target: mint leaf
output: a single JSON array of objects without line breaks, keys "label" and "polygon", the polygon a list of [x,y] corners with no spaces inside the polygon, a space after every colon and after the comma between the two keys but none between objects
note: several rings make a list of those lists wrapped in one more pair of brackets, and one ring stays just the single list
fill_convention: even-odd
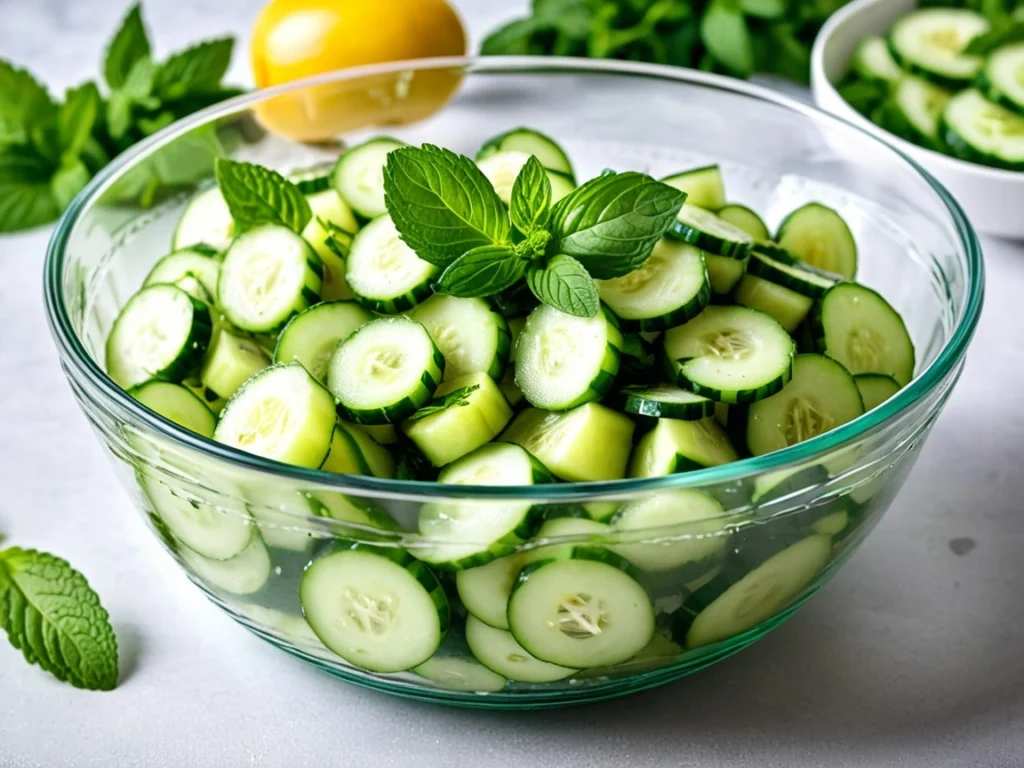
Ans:
[{"label": "mint leaf", "polygon": [[54,113],[55,107],[45,87],[41,84],[27,71],[0,59],[0,144],[9,143],[20,143],[28,140],[30,130],[33,124],[47,121]]},{"label": "mint leaf", "polygon": [[108,47],[103,67],[105,80],[111,89],[121,88],[125,83],[131,70],[140,59],[149,58],[151,51],[147,33],[141,15],[140,4],[135,4],[129,11]]},{"label": "mint leaf", "polygon": [[80,155],[89,139],[100,113],[102,102],[97,86],[92,82],[87,82],[82,85],[66,91],[65,100],[57,112],[58,139],[61,150],[67,156],[76,158]]},{"label": "mint leaf", "polygon": [[507,211],[491,184],[471,159],[432,145],[397,149],[389,153],[384,172],[385,201],[389,212],[402,238],[423,260],[444,268],[468,251],[480,246],[507,243],[510,225]]},{"label": "mint leaf", "polygon": [[408,418],[412,422],[454,407],[463,407],[469,405],[468,400],[469,395],[480,388],[480,385],[472,385],[454,390],[440,397],[435,398]]},{"label": "mint leaf", "polygon": [[515,180],[511,193],[510,204],[510,212],[512,223],[523,235],[529,235],[544,226],[551,203],[552,193],[550,181],[544,168],[536,157],[531,155]]},{"label": "mint leaf", "polygon": [[312,212],[306,199],[294,184],[278,173],[258,165],[218,158],[215,163],[215,175],[233,218],[238,226],[244,229],[270,223],[283,225],[300,234],[311,219]]},{"label": "mint leaf", "polygon": [[967,55],[976,55],[985,56],[1001,46],[1024,41],[1024,22],[1005,20],[993,25],[991,30],[972,39],[962,52]]},{"label": "mint leaf", "polygon": [[686,197],[683,193],[644,174],[633,171],[599,176],[583,184],[557,203],[551,213],[548,226],[555,240],[554,252],[566,254],[578,260],[594,279],[609,279],[626,274],[637,268],[648,258],[653,247],[671,226]]},{"label": "mint leaf", "polygon": [[533,267],[527,275],[527,282],[531,290],[539,300],[567,314],[582,317],[595,317],[600,307],[598,292],[593,280],[580,262],[567,255],[561,254],[554,257],[545,268]]},{"label": "mint leaf", "polygon": [[216,90],[227,71],[233,54],[234,38],[226,37],[200,43],[171,56],[157,71],[154,90],[161,99],[168,101],[178,100],[190,94]]},{"label": "mint leaf", "polygon": [[472,298],[489,296],[498,293],[512,285],[526,273],[527,262],[516,256],[512,247],[508,245],[484,245],[473,249],[458,258],[445,269],[438,281],[438,287],[443,292],[457,297]]},{"label": "mint leaf", "polygon": [[59,679],[79,688],[94,690],[111,690],[116,686],[118,674],[118,648],[108,615],[84,577],[63,560],[43,552],[10,548],[0,553],[0,624],[14,647],[21,650],[28,663],[36,664]]},{"label": "mint leaf", "polygon": [[53,165],[25,145],[0,145],[0,233],[11,232],[32,228],[49,222],[57,218],[61,210],[54,200],[50,190],[50,181],[53,171]]},{"label": "mint leaf", "polygon": [[700,31],[701,39],[711,56],[735,75],[747,78],[753,73],[755,64],[753,45],[743,12],[736,0],[712,0],[701,21]]},{"label": "mint leaf", "polygon": [[59,210],[64,211],[73,199],[88,183],[92,175],[81,160],[76,159],[68,162],[59,169],[50,180],[51,195]]},{"label": "mint leaf", "polygon": [[123,138],[129,131],[132,126],[133,111],[136,106],[145,109],[155,109],[159,107],[159,101],[152,96],[156,66],[150,58],[144,57],[135,62],[120,88],[113,91],[110,96],[107,109],[107,128],[111,137],[116,140]]},{"label": "mint leaf", "polygon": [[741,9],[744,14],[768,20],[784,18],[788,11],[788,0],[741,0]]}]

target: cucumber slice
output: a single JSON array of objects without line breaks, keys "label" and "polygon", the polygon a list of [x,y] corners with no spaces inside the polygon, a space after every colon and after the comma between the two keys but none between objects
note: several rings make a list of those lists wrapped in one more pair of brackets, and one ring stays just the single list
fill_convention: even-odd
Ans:
[{"label": "cucumber slice", "polygon": [[989,100],[1019,114],[1024,115],[1024,42],[1002,46],[988,57],[980,78],[980,87]]},{"label": "cucumber slice", "polygon": [[384,189],[384,170],[389,152],[406,146],[403,142],[387,137],[378,137],[348,149],[337,161],[331,177],[333,187],[347,204],[358,214],[367,219],[374,219],[387,213]]},{"label": "cucumber slice", "polygon": [[534,657],[519,644],[511,633],[502,629],[492,627],[470,615],[466,622],[466,640],[474,657],[487,668],[509,680],[530,683],[546,683],[564,679],[574,674],[577,670],[542,661]]},{"label": "cucumber slice", "polygon": [[776,240],[780,246],[811,266],[840,276],[849,280],[855,279],[857,264],[857,247],[852,233],[846,223],[837,212],[819,203],[808,203],[789,214],[780,225]]},{"label": "cucumber slice", "polygon": [[363,325],[375,318],[372,314],[354,301],[334,301],[315,304],[292,318],[279,335],[274,353],[274,363],[298,362],[321,383],[326,383],[328,367],[336,346]]},{"label": "cucumber slice", "polygon": [[535,156],[545,168],[564,174],[571,178],[575,175],[567,154],[553,139],[531,128],[520,127],[494,137],[485,142],[475,158],[478,162],[500,152],[513,151]]},{"label": "cucumber slice", "polygon": [[421,665],[435,653],[450,626],[450,612],[443,588],[430,570],[401,549],[353,544],[339,547],[326,556],[318,558],[305,570],[299,589],[299,599],[310,626],[326,647],[348,662],[360,668],[382,673],[403,671]]},{"label": "cucumber slice", "polygon": [[679,383],[697,393],[718,401],[737,404],[752,402],[768,397],[782,389],[791,377],[795,344],[783,328],[767,314],[742,307],[710,306],[699,316],[685,325],[665,332],[664,352],[669,364],[670,371]]},{"label": "cucumber slice", "polygon": [[312,501],[319,516],[347,523],[389,531],[398,531],[401,527],[383,510],[370,504],[364,500],[339,493],[331,492],[319,492],[313,497]]},{"label": "cucumber slice", "polygon": [[1024,117],[989,101],[977,89],[970,89],[956,94],[947,102],[940,121],[939,133],[944,145],[953,155],[971,162],[978,162],[1012,170],[1024,170]]},{"label": "cucumber slice", "polygon": [[[612,520],[612,530],[621,534],[634,534],[631,538],[638,539],[637,543],[615,544],[613,550],[644,571],[658,572],[679,570],[678,579],[687,581],[706,572],[725,556],[730,536],[726,526],[727,516],[722,504],[706,494],[689,490],[678,490],[661,492],[624,505]],[[644,530],[651,532],[639,540]]]},{"label": "cucumber slice", "polygon": [[212,331],[212,323],[208,307],[174,285],[156,284],[142,289],[129,300],[114,321],[106,343],[106,363],[108,374],[121,387],[127,389],[151,380],[179,382],[186,378],[200,363],[209,343]]},{"label": "cucumber slice", "polygon": [[222,500],[216,506],[208,504],[183,487],[174,487],[161,477],[148,471],[141,471],[137,477],[140,488],[156,514],[177,540],[194,552],[205,558],[213,560],[228,560],[246,549],[253,537],[254,524],[243,504],[225,506]]},{"label": "cucumber slice", "polygon": [[225,316],[237,328],[258,333],[274,333],[284,326],[293,315],[318,302],[322,283],[322,265],[315,252],[305,240],[284,226],[265,225],[246,231],[234,240],[225,254],[218,285],[218,302]]},{"label": "cucumber slice", "polygon": [[739,456],[722,427],[712,417],[696,421],[683,421],[663,418],[659,420],[656,427],[641,438],[632,455],[629,471],[630,477],[651,477],[662,476],[725,464],[738,460]]},{"label": "cucumber slice", "polygon": [[865,411],[871,411],[892,397],[901,389],[901,385],[891,376],[880,374],[860,374],[853,377],[863,400]]},{"label": "cucumber slice", "polygon": [[[634,424],[628,417],[596,403],[589,403],[565,413],[551,413],[531,408],[523,411],[516,417],[499,439],[520,445],[533,455],[553,474],[562,480],[583,482],[621,479],[624,475],[632,444]],[[595,446],[601,446],[601,451],[593,450]]]},{"label": "cucumber slice", "polygon": [[437,293],[410,312],[410,317],[423,325],[446,360],[445,378],[450,379],[481,371],[499,382],[504,376],[511,356],[512,340],[508,322],[482,298],[460,298]]},{"label": "cucumber slice", "polygon": [[574,317],[543,303],[530,314],[516,344],[516,383],[532,406],[554,410],[568,410],[585,403],[600,399],[610,388],[618,371],[621,357],[622,335],[609,313],[602,308],[594,318]]},{"label": "cucumber slice", "polygon": [[876,36],[862,40],[855,51],[852,62],[852,70],[859,77],[863,79],[892,85],[898,82],[904,73],[891,54],[888,43],[884,38]]},{"label": "cucumber slice", "polygon": [[726,205],[726,197],[724,181],[720,168],[717,164],[675,173],[664,177],[659,181],[687,194],[686,203],[708,210],[718,210]]},{"label": "cucumber slice", "polygon": [[302,233],[303,238],[309,242],[323,263],[323,283],[320,296],[326,300],[352,298],[345,279],[345,262],[353,237],[360,227],[351,209],[333,188],[305,195],[313,214]]},{"label": "cucumber slice", "polygon": [[145,279],[142,287],[158,284],[173,284],[182,287],[187,283],[182,282],[190,277],[199,282],[203,290],[201,294],[195,297],[207,303],[217,296],[217,290],[220,267],[219,261],[211,256],[209,252],[203,249],[190,248],[170,253],[158,260]]},{"label": "cucumber slice", "polygon": [[817,350],[840,362],[851,374],[880,373],[891,376],[902,385],[906,385],[913,377],[915,365],[914,347],[902,318],[882,296],[867,287],[850,283],[843,283],[834,287],[817,303],[810,319],[811,327]]},{"label": "cucumber slice", "polygon": [[765,254],[756,251],[751,254],[747,267],[748,275],[758,277],[789,289],[801,295],[814,299],[822,296],[839,281],[838,277],[820,271],[805,265],[784,263]]},{"label": "cucumber slice", "polygon": [[224,409],[213,438],[224,444],[267,458],[311,469],[320,467],[329,451],[336,419],[333,400],[329,393],[298,364],[270,366],[252,378],[234,394]]},{"label": "cucumber slice", "polygon": [[212,397],[214,402],[223,403],[234,395],[244,383],[269,365],[270,361],[261,348],[251,339],[236,335],[222,328],[217,331],[202,366],[199,377],[208,397]]},{"label": "cucumber slice", "polygon": [[388,424],[383,425],[361,425],[361,430],[371,437],[374,441],[383,446],[394,445],[399,442],[399,435],[397,430],[394,425]]},{"label": "cucumber slice", "polygon": [[172,250],[176,251],[200,245],[205,245],[218,252],[227,249],[235,233],[235,224],[222,193],[218,187],[214,186],[194,196],[186,206],[181,215],[172,236]]},{"label": "cucumber slice", "polygon": [[701,647],[733,637],[755,627],[770,618],[800,594],[824,568],[831,555],[831,540],[828,536],[811,535],[769,557],[739,580],[735,580],[725,571],[689,596],[681,609],[677,636],[685,632],[685,646],[690,649]]},{"label": "cucumber slice", "polygon": [[711,287],[702,252],[694,246],[662,239],[655,246],[649,258],[637,269],[619,278],[595,281],[601,298],[621,321],[624,330],[658,331],[683,324],[697,315],[710,303]]},{"label": "cucumber slice", "polygon": [[852,376],[840,363],[820,355],[799,355],[794,359],[792,379],[780,393],[749,406],[746,434],[747,445],[753,455],[759,456],[794,445],[817,436],[861,416],[864,412],[862,398]]},{"label": "cucumber slice", "polygon": [[[482,173],[490,181],[498,196],[506,205],[510,205],[512,190],[516,179],[531,155],[521,151],[506,150],[491,154],[477,163]],[[575,183],[570,176],[546,168],[552,192],[551,204],[555,203],[575,189]]]},{"label": "cucumber slice", "polygon": [[965,54],[964,49],[976,37],[989,31],[990,24],[983,15],[971,10],[950,8],[928,8],[915,11],[899,19],[892,28],[888,40],[890,52],[898,65],[913,74],[917,74],[945,87],[956,88],[967,86],[979,73],[984,63],[983,57]]},{"label": "cucumber slice", "polygon": [[330,162],[324,162],[309,167],[297,169],[287,174],[288,180],[295,184],[299,191],[308,198],[323,191],[331,189],[331,173],[335,164]]},{"label": "cucumber slice", "polygon": [[227,560],[215,560],[207,558],[185,547],[180,548],[179,555],[190,577],[199,580],[205,587],[239,596],[251,595],[263,588],[270,578],[272,566],[267,548],[260,536],[253,533],[247,545],[241,552]]},{"label": "cucumber slice", "polygon": [[[320,504],[315,504],[310,494],[266,483],[261,483],[245,489],[249,511],[259,528],[261,537],[267,546],[280,550],[308,555],[323,534],[316,534],[305,519],[319,514]],[[301,564],[305,565],[304,557]]]},{"label": "cucumber slice", "polygon": [[746,232],[720,218],[711,212],[692,204],[685,202],[667,234],[675,238],[691,244],[709,253],[735,259],[746,259],[754,239]]},{"label": "cucumber slice", "polygon": [[680,388],[665,385],[656,387],[633,386],[624,388],[620,393],[624,400],[623,410],[632,414],[650,417],[689,420],[699,420],[714,415],[714,401]]},{"label": "cucumber slice", "polygon": [[351,433],[346,429],[342,429],[340,423],[335,428],[329,452],[320,468],[324,471],[340,474],[372,475],[367,461]]},{"label": "cucumber slice", "polygon": [[508,630],[507,611],[507,603],[518,574],[530,560],[532,552],[519,552],[495,559],[483,565],[458,571],[455,578],[458,595],[469,614],[492,627],[504,630]]},{"label": "cucumber slice", "polygon": [[434,683],[441,688],[447,690],[484,694],[503,690],[507,682],[504,678],[471,659],[454,656],[435,656],[413,669],[414,673]]},{"label": "cucumber slice", "polygon": [[396,462],[388,449],[381,445],[371,436],[367,433],[363,427],[339,421],[338,428],[347,434],[353,440],[363,457],[371,474],[376,477],[387,478],[394,478],[396,470]]},{"label": "cucumber slice", "polygon": [[879,121],[884,128],[908,140],[930,148],[938,148],[940,118],[952,94],[947,90],[919,77],[906,75],[896,84],[890,100],[882,109]]},{"label": "cucumber slice", "polygon": [[390,216],[384,215],[372,221],[355,236],[347,261],[346,281],[356,299],[372,310],[387,314],[397,314],[413,307],[432,294],[431,281],[438,271],[437,267],[421,259],[401,238]]},{"label": "cucumber slice", "polygon": [[[446,570],[459,570],[481,566],[512,551],[533,532],[536,516],[530,503],[525,501],[448,501],[422,504],[417,527],[423,539],[414,552],[419,559]],[[439,475],[438,482],[445,484],[503,486],[525,486],[550,479],[548,473],[521,447],[506,444],[494,443],[483,447],[445,468]]]},{"label": "cucumber slice", "polygon": [[461,405],[454,405],[418,418],[416,414],[402,425],[402,429],[434,466],[444,466],[472,452],[494,439],[507,425],[513,414],[498,385],[485,372],[467,375],[444,383],[438,388],[436,398],[427,408],[443,406],[445,395],[460,389],[469,390]]},{"label": "cucumber slice", "polygon": [[770,233],[762,218],[749,207],[735,203],[730,203],[718,209],[716,214],[719,218],[749,234],[757,242],[770,240]]},{"label": "cucumber slice", "polygon": [[350,420],[360,424],[399,423],[428,402],[436,390],[443,376],[445,360],[422,325],[403,317],[377,319],[361,327],[337,347],[328,368],[328,384],[341,409]]},{"label": "cucumber slice", "polygon": [[705,253],[704,257],[713,296],[719,300],[730,295],[744,276],[746,269],[746,260],[737,259]]},{"label": "cucumber slice", "polygon": [[734,293],[734,299],[737,304],[770,315],[790,334],[794,333],[810,312],[814,303],[812,299],[774,282],[747,274],[741,280]]},{"label": "cucumber slice", "polygon": [[631,576],[631,566],[623,559],[605,550],[575,546],[567,558],[538,561],[528,566],[520,573],[509,602],[508,617],[511,632],[516,641],[535,658],[565,667],[580,668],[617,664],[628,660],[648,644],[655,631],[654,611],[646,592]]},{"label": "cucumber slice", "polygon": [[212,437],[216,423],[216,417],[203,400],[186,387],[168,382],[151,381],[133,388],[128,391],[136,400],[165,418],[191,431],[208,438]]},{"label": "cucumber slice", "polygon": [[[590,549],[604,549],[602,541],[611,533],[610,525],[584,517],[566,516],[550,518],[544,522],[534,535],[533,542],[540,545],[526,552],[524,565],[545,560],[571,558],[577,547],[585,546]],[[546,543],[557,539],[564,543]]]}]

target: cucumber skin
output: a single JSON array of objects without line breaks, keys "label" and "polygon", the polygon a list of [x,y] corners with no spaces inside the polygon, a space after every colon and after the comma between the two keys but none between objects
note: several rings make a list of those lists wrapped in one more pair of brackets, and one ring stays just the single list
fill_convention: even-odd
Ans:
[{"label": "cucumber skin", "polygon": [[908,73],[922,78],[939,86],[955,91],[970,87],[974,78],[961,79],[944,76],[933,72],[903,57],[893,44],[890,37],[887,41],[891,55],[899,66]]},{"label": "cucumber skin", "polygon": [[665,314],[651,318],[637,319],[616,318],[622,331],[656,332],[679,326],[691,320],[701,313],[711,302],[712,291],[710,281],[706,279],[698,294],[685,304]]},{"label": "cucumber skin", "polygon": [[[798,279],[775,267],[771,258],[765,254],[759,255],[754,253],[748,263],[747,273],[776,284],[795,292],[808,298],[815,299],[821,298],[832,286],[824,286],[808,281]],[[843,280],[840,276],[827,273],[803,263],[799,263],[795,265],[786,265],[819,277],[832,280],[834,284]]]},{"label": "cucumber skin", "polygon": [[644,397],[637,389],[632,392],[624,390],[619,393],[624,400],[623,407],[624,412],[639,416],[654,418],[667,418],[681,420],[698,420],[712,416],[714,412],[714,402],[710,400],[703,402],[698,402],[682,404],[678,403],[662,402]]},{"label": "cucumber skin", "polygon": [[338,401],[337,408],[340,416],[357,424],[373,425],[392,424],[399,424],[429,402],[443,379],[445,367],[445,358],[430,339],[433,349],[432,366],[434,370],[423,371],[420,381],[420,385],[414,393],[385,408],[367,409],[350,409]]},{"label": "cucumber skin", "polygon": [[543,506],[535,505],[527,511],[519,525],[514,529],[495,541],[485,550],[453,560],[431,560],[425,557],[420,557],[422,562],[437,570],[449,573],[470,569],[485,565],[495,560],[513,553],[535,533],[543,519]]},{"label": "cucumber skin", "polygon": [[1024,103],[1018,102],[1013,100],[992,81],[988,74],[987,64],[982,70],[977,79],[975,85],[988,100],[1001,106],[1008,110],[1024,117]]},{"label": "cucumber skin", "polygon": [[692,245],[711,254],[738,260],[745,260],[750,253],[751,243],[730,242],[691,227],[676,219],[674,220],[666,234],[673,238]]},{"label": "cucumber skin", "polygon": [[435,293],[430,279],[401,295],[390,299],[377,299],[362,295],[350,288],[355,300],[371,311],[386,315],[397,315],[412,309]]},{"label": "cucumber skin", "polygon": [[701,385],[686,378],[682,371],[682,363],[670,359],[667,355],[663,344],[657,353],[662,369],[670,381],[697,394],[718,402],[727,403],[731,406],[750,404],[767,398],[781,391],[792,378],[792,355],[787,371],[768,383],[757,388],[738,392],[734,394]]},{"label": "cucumber skin", "polygon": [[994,155],[977,150],[961,137],[957,131],[950,127],[943,115],[940,119],[938,137],[941,148],[948,154],[964,161],[1001,169],[1013,171],[1024,171],[1024,161],[1017,163],[1008,162]]}]

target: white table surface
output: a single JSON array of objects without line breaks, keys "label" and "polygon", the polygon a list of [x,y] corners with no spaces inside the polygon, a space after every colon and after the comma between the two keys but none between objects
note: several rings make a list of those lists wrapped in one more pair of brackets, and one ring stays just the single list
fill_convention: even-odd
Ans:
[{"label": "white table surface", "polygon": [[[166,556],[126,500],[61,374],[45,321],[41,297],[41,270],[49,229],[0,239],[0,529],[13,543],[60,553],[86,573],[113,617],[122,653],[120,687],[113,693],[85,693],[53,681],[0,642],[0,768],[75,766],[267,766],[409,766],[443,768],[534,765],[812,768],[1024,765],[1024,475],[1020,474],[1024,411],[1019,391],[1024,380],[1024,246],[986,239],[988,290],[985,312],[963,377],[897,503],[848,566],[791,621],[737,657],[685,680],[630,699],[568,710],[527,713],[472,712],[412,703],[350,686],[314,670],[246,633],[205,600]],[[94,74],[99,53],[125,6],[117,0],[0,0],[0,56],[14,59],[59,88]],[[145,8],[160,54],[202,35],[240,31],[243,43],[257,4],[246,0],[148,0]],[[459,7],[476,36],[510,13],[506,3],[463,0]],[[244,52],[233,67],[236,81],[248,82]]]}]

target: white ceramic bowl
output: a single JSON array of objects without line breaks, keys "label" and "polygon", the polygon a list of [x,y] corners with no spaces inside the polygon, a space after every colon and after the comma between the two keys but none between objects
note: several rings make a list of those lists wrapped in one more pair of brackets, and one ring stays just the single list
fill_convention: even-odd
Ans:
[{"label": "white ceramic bowl", "polygon": [[819,107],[882,138],[925,168],[947,188],[963,207],[977,230],[989,234],[1020,239],[1024,238],[1024,173],[990,168],[956,159],[916,146],[880,128],[861,115],[844,100],[833,85],[846,73],[857,44],[865,37],[886,34],[896,20],[916,7],[916,0],[854,0],[830,18],[819,34],[813,48],[811,74],[813,97]]}]

